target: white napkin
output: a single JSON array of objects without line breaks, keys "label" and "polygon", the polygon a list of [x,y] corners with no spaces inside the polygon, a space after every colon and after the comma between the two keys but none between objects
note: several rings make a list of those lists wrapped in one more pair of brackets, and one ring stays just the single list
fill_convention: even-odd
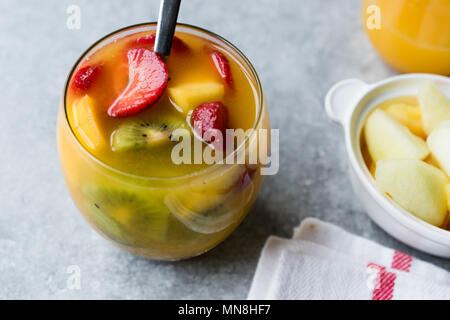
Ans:
[{"label": "white napkin", "polygon": [[380,300],[403,299],[450,299],[450,273],[433,265],[413,258],[403,253],[387,248],[363,238],[351,234],[337,227],[313,218],[308,218],[295,230],[293,239],[283,239],[273,236],[268,239],[260,258],[249,294],[247,299],[365,299]]}]

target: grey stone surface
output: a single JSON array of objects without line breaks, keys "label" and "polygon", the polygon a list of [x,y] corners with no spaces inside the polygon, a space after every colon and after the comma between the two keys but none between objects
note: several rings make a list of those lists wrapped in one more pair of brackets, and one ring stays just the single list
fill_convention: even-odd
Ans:
[{"label": "grey stone surface", "polygon": [[[327,89],[338,80],[355,76],[371,83],[394,74],[376,55],[365,36],[361,25],[359,0],[279,0],[184,0],[179,21],[201,26],[220,34],[241,48],[253,63],[261,78],[270,110],[273,127],[281,129],[281,168],[279,174],[267,179],[259,197],[247,219],[224,243],[208,253],[195,259],[174,263],[154,262],[135,257],[115,247],[92,231],[72,204],[60,173],[55,142],[56,117],[63,83],[72,64],[89,45],[103,35],[124,26],[157,19],[159,0],[102,0],[92,1],[70,0],[21,1],[1,0],[0,5],[0,130],[0,298],[118,298],[123,299],[140,298],[199,298],[240,299],[246,297],[260,252],[266,238],[272,234],[288,237],[303,218],[312,216],[337,224],[352,232],[450,269],[450,261],[433,257],[414,250],[394,240],[374,224],[366,215],[350,187],[341,129],[329,121],[324,113],[322,101]],[[81,8],[82,26],[80,30],[66,29],[67,7],[76,3]],[[67,269],[69,265],[78,265],[82,272],[81,290],[66,289]]]}]

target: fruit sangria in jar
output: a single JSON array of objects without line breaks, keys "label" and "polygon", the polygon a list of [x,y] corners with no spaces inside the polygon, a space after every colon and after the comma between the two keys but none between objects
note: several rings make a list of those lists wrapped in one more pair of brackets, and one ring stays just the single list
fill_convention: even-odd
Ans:
[{"label": "fruit sangria in jar", "polygon": [[[57,131],[59,155],[64,177],[75,204],[86,219],[99,233],[119,246],[135,254],[153,259],[174,260],[187,258],[203,253],[225,239],[240,223],[247,214],[256,198],[263,181],[259,156],[252,162],[248,160],[259,146],[255,141],[270,144],[270,139],[257,139],[258,129],[269,129],[270,125],[259,79],[252,65],[236,47],[213,33],[196,27],[181,24],[177,26],[170,56],[163,58],[153,51],[155,41],[156,23],[126,27],[103,38],[86,51],[72,69],[66,84],[59,114]],[[240,129],[245,133],[242,139],[229,139],[227,134],[230,129]],[[214,159],[223,161],[207,161],[203,158],[208,154]],[[236,161],[239,155],[244,155],[244,161]]]},{"label": "fruit sangria in jar", "polygon": [[363,24],[371,42],[383,59],[396,69],[402,72],[414,72],[433,73],[445,75],[450,75],[450,0],[363,0]]}]

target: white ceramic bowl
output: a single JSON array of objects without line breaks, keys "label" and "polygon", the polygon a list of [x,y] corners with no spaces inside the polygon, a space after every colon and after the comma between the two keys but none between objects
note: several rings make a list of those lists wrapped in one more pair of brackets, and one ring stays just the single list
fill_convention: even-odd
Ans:
[{"label": "white ceramic bowl", "polygon": [[360,146],[360,135],[367,113],[381,102],[394,97],[409,95],[417,95],[418,88],[424,80],[432,80],[446,95],[450,97],[450,78],[441,76],[425,74],[409,74],[392,77],[374,84],[367,84],[357,79],[350,79],[339,82],[330,89],[325,99],[326,112],[332,120],[342,125],[344,129],[346,149],[350,164],[350,174],[354,190],[362,202],[369,216],[383,229],[397,239],[415,248],[433,255],[450,258],[450,232],[432,225],[428,224],[402,208],[376,188],[375,181],[364,163]]}]

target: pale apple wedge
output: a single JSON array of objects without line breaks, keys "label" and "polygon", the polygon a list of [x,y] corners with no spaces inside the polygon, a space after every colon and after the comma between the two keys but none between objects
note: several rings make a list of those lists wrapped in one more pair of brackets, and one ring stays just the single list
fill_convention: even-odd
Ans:
[{"label": "pale apple wedge", "polygon": [[431,224],[439,227],[443,224],[446,217],[448,208],[447,197],[445,189],[449,181],[447,176],[440,170],[430,165],[418,160],[378,160],[375,176],[376,184],[380,190],[386,193],[398,204],[405,209],[419,218]]},{"label": "pale apple wedge", "polygon": [[422,138],[426,139],[427,136],[424,130],[422,120],[420,107],[417,105],[413,105],[400,103],[396,103],[388,106],[385,110],[388,115],[399,122],[404,125],[414,134]]},{"label": "pale apple wedge", "polygon": [[223,84],[215,82],[202,82],[198,83],[190,83],[174,87],[168,88],[168,93],[171,100],[179,110],[186,114],[197,106],[203,103],[208,102],[219,101],[223,99],[225,90]]},{"label": "pale apple wedge", "polygon": [[384,110],[376,109],[368,118],[364,130],[365,137],[370,156],[374,162],[386,159],[412,159],[421,160],[425,158],[429,155],[429,150],[425,141],[411,133],[408,128],[392,118]]},{"label": "pale apple wedge", "polygon": [[446,190],[448,204],[448,208],[450,212],[450,182],[448,185],[447,183]]},{"label": "pale apple wedge", "polygon": [[432,82],[428,82],[419,88],[418,97],[422,115],[423,126],[426,133],[428,135],[443,121],[450,120],[450,101]]},{"label": "pale apple wedge", "polygon": [[443,121],[439,126],[435,128],[429,136],[427,142],[433,156],[437,161],[439,165],[447,174],[450,178],[450,121]]}]

